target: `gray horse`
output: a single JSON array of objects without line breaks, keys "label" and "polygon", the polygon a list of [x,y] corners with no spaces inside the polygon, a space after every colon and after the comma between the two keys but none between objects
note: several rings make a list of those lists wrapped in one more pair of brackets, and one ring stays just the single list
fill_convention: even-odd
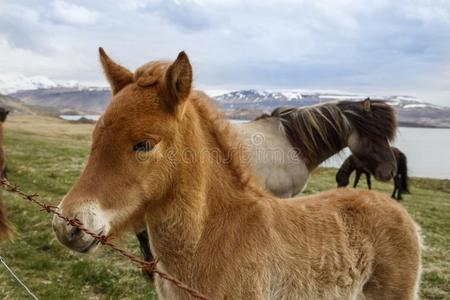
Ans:
[{"label": "gray horse", "polygon": [[390,143],[395,136],[397,129],[396,115],[392,107],[384,102],[367,99],[359,102],[344,101],[300,108],[277,108],[270,115],[265,114],[250,122],[235,125],[243,138],[244,142],[250,153],[254,168],[266,189],[279,197],[291,197],[302,191],[306,184],[311,172],[327,159],[348,146],[354,156],[364,163],[370,171],[378,180],[386,181],[392,178],[396,171],[396,159],[391,150]]}]

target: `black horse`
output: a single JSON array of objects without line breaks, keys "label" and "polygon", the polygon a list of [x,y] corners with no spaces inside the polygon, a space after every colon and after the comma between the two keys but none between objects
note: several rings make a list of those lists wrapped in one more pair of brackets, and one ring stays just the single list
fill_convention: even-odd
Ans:
[{"label": "black horse", "polygon": [[[351,154],[344,162],[338,171],[336,175],[336,180],[338,187],[344,187],[348,186],[351,173],[355,170],[356,174],[355,179],[353,187],[356,187],[362,174],[364,174],[366,178],[367,184],[369,189],[371,189],[371,174],[365,165],[355,157]],[[406,155],[397,148],[391,147],[393,153],[396,159],[397,163],[397,169],[395,174],[393,174],[394,182],[394,190],[391,197],[398,200],[402,200],[402,193],[409,193],[407,169],[407,159]]]}]

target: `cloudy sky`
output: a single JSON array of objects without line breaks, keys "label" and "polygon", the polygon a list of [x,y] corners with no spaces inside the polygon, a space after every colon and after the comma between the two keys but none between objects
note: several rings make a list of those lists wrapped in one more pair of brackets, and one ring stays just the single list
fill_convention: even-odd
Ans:
[{"label": "cloudy sky", "polygon": [[102,46],[113,58],[132,69],[150,60],[163,58],[174,59],[179,51],[186,50],[193,64],[196,86],[207,89],[267,88],[284,88],[334,89],[368,93],[414,95],[433,103],[450,105],[450,0],[430,0],[253,0],[246,1],[224,0],[178,0],[66,1],[0,0],[0,70],[3,74],[44,75],[56,80],[72,80],[105,85],[97,56],[97,47]]}]

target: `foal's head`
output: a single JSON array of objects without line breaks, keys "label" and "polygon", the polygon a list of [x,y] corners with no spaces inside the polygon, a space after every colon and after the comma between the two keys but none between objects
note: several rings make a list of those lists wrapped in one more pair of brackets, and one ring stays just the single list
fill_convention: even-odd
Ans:
[{"label": "foal's head", "polygon": [[395,175],[397,168],[397,164],[395,156],[392,151],[390,143],[394,138],[397,130],[397,123],[395,113],[391,106],[382,101],[367,99],[361,102],[357,102],[343,101],[338,104],[352,125],[353,130],[348,139],[348,146],[352,153],[365,168],[374,175],[377,180],[385,181],[389,180]]},{"label": "foal's head", "polygon": [[[147,63],[133,73],[111,60],[100,47],[100,59],[106,76],[111,86],[112,94],[112,101],[94,129],[92,145],[89,159],[81,176],[59,205],[59,211],[65,216],[78,219],[94,232],[101,234],[112,234],[127,226],[130,221],[142,218],[145,209],[160,202],[174,181],[176,164],[167,154],[167,150],[181,148],[182,138],[196,132],[185,133],[179,123],[188,106],[186,101],[190,94],[192,82],[192,69],[187,55],[182,51],[173,63],[158,61]],[[95,249],[97,244],[91,237],[57,218],[53,219],[53,227],[59,240],[71,249],[81,252],[87,252]]]}]

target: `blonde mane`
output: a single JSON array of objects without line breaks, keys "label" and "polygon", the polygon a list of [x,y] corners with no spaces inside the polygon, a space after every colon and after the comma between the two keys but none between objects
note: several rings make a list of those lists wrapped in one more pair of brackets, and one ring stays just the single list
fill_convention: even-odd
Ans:
[{"label": "blonde mane", "polygon": [[195,91],[191,97],[191,100],[196,108],[200,116],[204,121],[206,125],[206,129],[211,133],[215,141],[227,159],[225,162],[230,168],[233,174],[238,180],[242,187],[248,187],[255,191],[262,192],[259,183],[251,165],[251,159],[248,152],[243,144],[239,135],[225,116],[217,110],[212,101],[206,94],[200,91]]},{"label": "blonde mane", "polygon": [[[229,121],[215,106],[212,100],[206,94],[201,91],[194,90],[190,93],[188,101],[191,101],[200,117],[207,125],[205,128],[212,136],[226,158],[223,162],[229,166],[234,177],[238,179],[242,187],[248,187],[256,191],[261,191],[260,185],[257,178],[253,173],[250,157],[238,134],[232,126]],[[163,60],[158,60],[145,64],[136,70],[132,82],[136,83],[141,87],[148,87],[154,85],[161,84],[164,80],[164,76],[171,63]]]}]

